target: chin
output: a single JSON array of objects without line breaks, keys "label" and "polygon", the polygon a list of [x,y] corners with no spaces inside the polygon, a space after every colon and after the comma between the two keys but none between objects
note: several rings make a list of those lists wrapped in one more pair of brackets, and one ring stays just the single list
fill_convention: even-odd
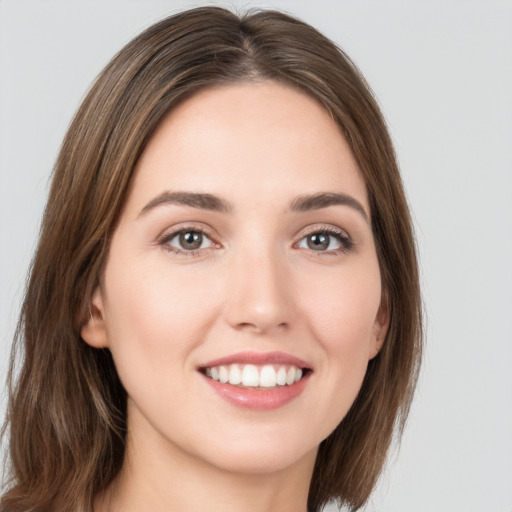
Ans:
[{"label": "chin", "polygon": [[296,442],[282,435],[273,437],[267,433],[262,432],[256,439],[251,436],[244,439],[233,437],[226,437],[227,444],[216,443],[215,450],[207,456],[204,453],[203,457],[209,459],[210,463],[230,473],[261,475],[280,472],[295,465],[300,466],[304,464],[313,467],[319,445],[306,446],[303,438],[297,437]]}]

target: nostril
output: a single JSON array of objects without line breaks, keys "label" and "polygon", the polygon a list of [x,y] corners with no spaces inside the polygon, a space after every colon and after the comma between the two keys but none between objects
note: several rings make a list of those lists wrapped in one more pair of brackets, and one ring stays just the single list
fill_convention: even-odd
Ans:
[{"label": "nostril", "polygon": [[253,322],[242,322],[232,325],[235,330],[252,332],[256,334],[263,334],[267,333],[271,330],[277,332],[277,333],[287,331],[289,324],[285,322],[274,324],[273,322],[265,321],[255,321]]}]

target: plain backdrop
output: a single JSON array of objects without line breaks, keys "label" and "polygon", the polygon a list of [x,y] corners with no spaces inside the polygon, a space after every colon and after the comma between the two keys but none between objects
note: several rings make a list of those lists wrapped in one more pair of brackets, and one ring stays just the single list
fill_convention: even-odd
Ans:
[{"label": "plain backdrop", "polygon": [[[416,224],[428,321],[426,354],[420,385],[400,451],[395,451],[366,512],[512,512],[512,1],[374,1],[277,1],[220,3],[241,8],[260,6],[279,8],[305,19],[341,45],[360,67],[379,98],[397,149]],[[0,372],[4,382],[10,343],[47,191],[50,172],[68,123],[93,78],[121,46],[154,21],[198,2],[163,0],[88,1],[0,0]]]}]

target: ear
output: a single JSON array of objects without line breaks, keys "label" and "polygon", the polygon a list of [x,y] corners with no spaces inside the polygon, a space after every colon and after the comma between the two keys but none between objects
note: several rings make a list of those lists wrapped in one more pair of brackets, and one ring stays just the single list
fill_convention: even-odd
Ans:
[{"label": "ear", "polygon": [[108,347],[108,338],[105,320],[105,312],[104,303],[100,286],[98,286],[94,292],[89,307],[89,316],[87,320],[81,328],[81,336],[84,341],[92,347],[97,348],[104,348]]},{"label": "ear", "polygon": [[389,307],[389,303],[386,296],[383,295],[380,306],[375,319],[369,353],[369,360],[375,357],[380,351],[384,343],[384,341],[388,331],[390,319]]}]

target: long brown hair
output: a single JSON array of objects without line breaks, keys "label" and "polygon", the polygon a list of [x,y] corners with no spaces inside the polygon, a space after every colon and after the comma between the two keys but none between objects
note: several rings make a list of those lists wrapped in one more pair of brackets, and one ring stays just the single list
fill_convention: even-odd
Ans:
[{"label": "long brown hair", "polygon": [[311,484],[308,507],[315,512],[331,500],[358,510],[367,500],[380,474],[394,432],[401,434],[409,409],[421,359],[421,304],[416,254],[410,216],[392,144],[376,101],[358,69],[338,47],[307,24],[277,11],[258,11],[239,16],[219,7],[205,7],[182,12],[153,25],[120,51],[97,78],[70,125],[54,169],[53,179],[15,340],[9,376],[9,402],[6,426],[10,439],[10,477],[0,505],[3,512],[75,510],[91,511],[94,496],[112,482],[122,466],[125,446],[126,420],[126,394],[119,380],[109,351],[94,349],[81,340],[80,329],[89,314],[89,306],[137,160],[164,116],[177,104],[201,89],[221,83],[267,79],[291,85],[318,100],[337,121],[355,156],[368,190],[374,235],[383,283],[383,296],[390,315],[390,327],[381,352],[371,361],[360,392],[348,415],[328,438],[321,443]]}]

